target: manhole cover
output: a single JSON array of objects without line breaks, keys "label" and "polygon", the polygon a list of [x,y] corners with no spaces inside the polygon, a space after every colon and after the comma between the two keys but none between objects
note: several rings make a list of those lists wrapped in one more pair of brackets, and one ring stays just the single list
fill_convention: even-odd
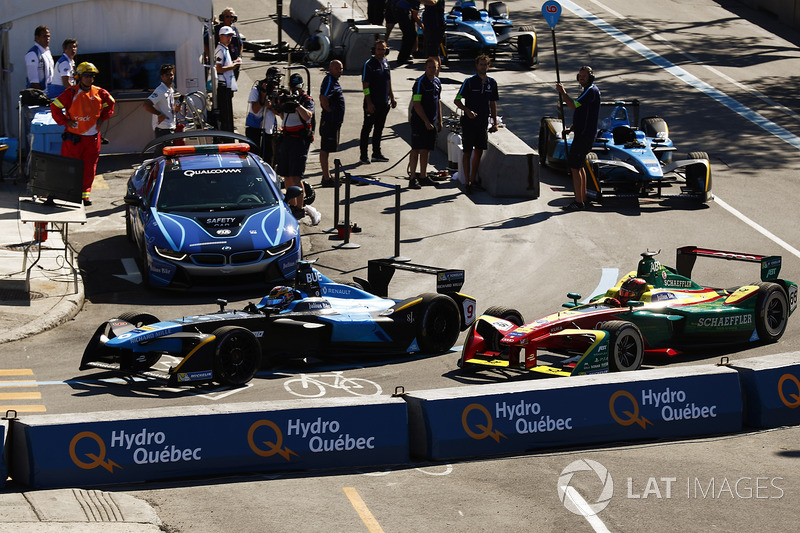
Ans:
[{"label": "manhole cover", "polygon": [[4,289],[0,288],[0,301],[30,301],[44,298],[44,294],[36,291],[27,292],[23,289]]}]

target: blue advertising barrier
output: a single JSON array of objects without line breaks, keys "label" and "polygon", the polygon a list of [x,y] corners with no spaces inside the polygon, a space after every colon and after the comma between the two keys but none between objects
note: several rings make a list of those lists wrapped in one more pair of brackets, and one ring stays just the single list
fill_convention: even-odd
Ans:
[{"label": "blue advertising barrier", "polygon": [[49,488],[102,485],[194,476],[253,472],[363,467],[404,464],[409,462],[407,407],[401,399],[386,397],[322,399],[311,402],[300,400],[236,404],[211,407],[187,407],[88,414],[31,416],[16,422],[11,443],[14,458],[10,468],[13,480],[35,488]]},{"label": "blue advertising barrier", "polygon": [[744,424],[754,427],[774,427],[800,424],[800,352],[782,354],[739,360],[730,366],[739,372],[742,385],[744,401]]},{"label": "blue advertising barrier", "polygon": [[432,460],[444,460],[501,454],[519,453],[535,449],[596,443],[735,432],[742,429],[742,400],[738,374],[734,370],[722,367],[694,366],[670,369],[539,380],[486,387],[481,385],[410,393],[404,397],[409,406],[409,426],[411,433],[411,455]]}]

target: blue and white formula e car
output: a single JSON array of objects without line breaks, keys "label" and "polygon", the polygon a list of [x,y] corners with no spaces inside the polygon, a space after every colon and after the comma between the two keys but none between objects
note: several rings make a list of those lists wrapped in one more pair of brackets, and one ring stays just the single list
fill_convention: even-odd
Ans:
[{"label": "blue and white formula e car", "polygon": [[[257,156],[249,152],[248,138],[231,133],[210,131],[202,134],[235,143],[163,146],[163,155],[146,161],[135,170],[128,183],[126,197],[126,235],[137,247],[144,282],[151,287],[184,289],[227,285],[234,283],[266,287],[292,279],[301,253],[299,227],[280,189],[274,170]],[[145,150],[166,139],[198,136],[197,131],[163,136],[151,143]],[[289,197],[300,192],[297,188],[286,193]]]},{"label": "blue and white formula e car", "polygon": [[478,9],[473,1],[457,0],[450,12],[445,15],[446,52],[449,58],[452,54],[460,56],[474,57],[483,52],[493,57],[499,52],[515,52],[520,62],[529,67],[535,67],[538,63],[537,36],[532,26],[513,27],[505,2],[490,2],[487,9]]},{"label": "blue and white formula e car", "polygon": [[[675,160],[672,154],[677,150],[669,136],[669,130],[665,120],[657,116],[645,117],[639,122],[639,100],[603,102],[601,109],[611,107],[611,113],[602,119],[592,150],[587,156],[585,164],[587,172],[587,195],[590,200],[600,202],[605,197],[684,197],[706,203],[713,200],[711,164],[706,152],[690,152],[687,159]],[[540,163],[546,166],[561,167],[566,166],[567,152],[572,140],[570,134],[563,140],[563,120],[552,117],[543,117],[540,124],[539,139]]]},{"label": "blue and white formula e car", "polygon": [[[277,286],[257,304],[251,303],[241,310],[225,310],[225,300],[219,300],[220,309],[215,312],[165,321],[145,313],[125,313],[107,321],[98,328],[85,350],[80,366],[81,371],[92,368],[140,375],[165,381],[170,385],[190,384],[215,381],[226,385],[237,386],[249,382],[260,368],[286,359],[304,357],[367,356],[422,353],[433,354],[445,352],[454,345],[460,332],[466,330],[475,319],[475,300],[459,292],[464,282],[464,272],[386,260],[372,260],[368,267],[368,281],[358,280],[372,291],[332,281],[305,261],[299,262],[294,287]],[[437,292],[399,300],[385,297],[389,282],[396,269],[436,275]],[[164,371],[153,369],[163,356],[177,357],[178,363],[173,366],[167,357],[168,370]]]}]

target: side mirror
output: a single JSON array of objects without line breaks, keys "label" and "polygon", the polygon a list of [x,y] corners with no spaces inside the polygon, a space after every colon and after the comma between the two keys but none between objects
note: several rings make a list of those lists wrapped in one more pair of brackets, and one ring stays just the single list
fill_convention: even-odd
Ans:
[{"label": "side mirror", "polygon": [[287,201],[298,197],[303,193],[303,189],[298,186],[291,186],[286,189],[286,191],[283,198]]},{"label": "side mirror", "polygon": [[124,198],[124,202],[126,205],[130,205],[138,207],[142,205],[142,198],[138,194],[134,193],[127,193]]}]

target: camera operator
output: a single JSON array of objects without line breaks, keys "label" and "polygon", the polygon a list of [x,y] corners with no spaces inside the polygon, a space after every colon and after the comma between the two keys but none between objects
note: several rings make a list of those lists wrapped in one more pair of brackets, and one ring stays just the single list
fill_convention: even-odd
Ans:
[{"label": "camera operator", "polygon": [[[313,139],[314,100],[304,91],[302,75],[296,73],[289,76],[289,92],[282,91],[278,99],[283,122],[280,148],[277,158],[277,173],[283,177],[286,187],[295,186],[303,188],[302,177],[305,170],[309,148]],[[305,217],[304,204],[304,196],[303,194],[289,201],[295,217],[299,219]]]},{"label": "camera operator", "polygon": [[260,147],[260,155],[270,166],[274,166],[274,135],[277,129],[277,121],[273,103],[277,98],[281,77],[281,73],[279,67],[270,67],[267,71],[265,79],[256,82],[250,93],[248,100],[249,105],[246,120],[245,135]]}]

